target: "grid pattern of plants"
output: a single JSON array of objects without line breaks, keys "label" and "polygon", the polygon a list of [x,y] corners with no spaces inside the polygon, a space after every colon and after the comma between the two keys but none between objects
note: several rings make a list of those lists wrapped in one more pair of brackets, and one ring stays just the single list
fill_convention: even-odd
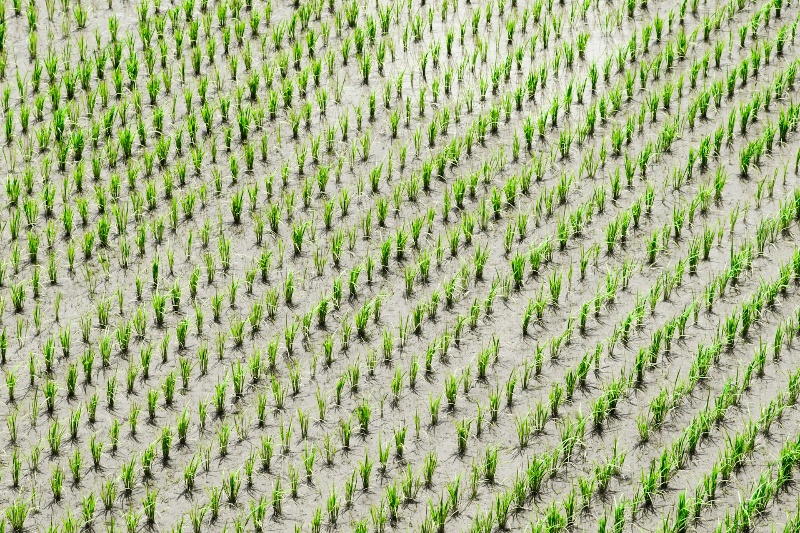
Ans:
[{"label": "grid pattern of plants", "polygon": [[800,465],[800,247],[800,216],[797,0],[291,0],[0,0],[0,138],[5,189],[0,192],[0,419],[0,531],[224,531],[469,532],[800,531],[797,476]]}]

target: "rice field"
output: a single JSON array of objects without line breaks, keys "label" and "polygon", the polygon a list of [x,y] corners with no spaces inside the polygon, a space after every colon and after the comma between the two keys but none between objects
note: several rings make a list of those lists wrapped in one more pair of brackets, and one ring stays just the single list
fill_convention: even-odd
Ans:
[{"label": "rice field", "polygon": [[797,0],[374,0],[107,0],[0,0],[0,146],[5,187],[0,193],[0,417],[0,531],[146,531],[443,532],[800,532],[800,338],[800,216]]}]

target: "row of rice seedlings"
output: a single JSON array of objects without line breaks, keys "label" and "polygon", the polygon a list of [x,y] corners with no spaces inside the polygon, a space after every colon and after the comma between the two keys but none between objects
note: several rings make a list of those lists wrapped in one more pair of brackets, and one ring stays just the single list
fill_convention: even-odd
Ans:
[{"label": "row of rice seedlings", "polygon": [[[756,303],[744,302],[742,305],[743,309],[754,309],[750,312],[752,320],[757,320],[763,307],[762,298],[772,301],[788,281],[789,269],[783,269],[783,273],[775,280],[775,285],[766,281],[762,283],[753,295]],[[690,381],[688,385],[690,391],[703,375],[707,374],[712,364],[716,359],[724,345],[720,333],[712,344],[712,349],[707,349],[701,345],[698,349],[697,359],[693,362]],[[630,374],[631,383],[641,383],[648,366],[654,364],[663,338],[663,333],[660,329],[653,337],[649,347],[640,349],[636,359],[636,364]],[[675,404],[671,403],[685,396],[681,393],[675,392],[671,399],[662,393],[651,402],[652,412],[652,422],[645,423],[641,419],[637,421],[641,436],[649,437],[649,425],[658,426],[666,413]],[[602,423],[605,417],[606,409],[602,407],[596,420]],[[675,330],[673,325],[666,330],[669,336]],[[596,407],[605,405],[608,401],[601,401]],[[728,316],[736,316],[735,310]],[[680,390],[684,386],[681,381]]]},{"label": "row of rice seedlings", "polygon": [[[692,423],[682,436],[684,451],[683,455],[691,456],[697,453],[697,446],[707,435],[715,421],[722,420],[728,407],[739,404],[741,395],[749,388],[750,371],[743,376],[744,381],[740,384],[734,383],[729,381],[716,399],[713,406],[710,405],[694,417]],[[668,459],[662,454],[660,465],[655,459],[651,464],[649,474],[642,472],[643,500],[638,504],[642,507],[646,507],[652,504],[653,498],[659,486],[668,481],[680,468],[670,468]],[[720,454],[720,459],[730,466],[725,468],[724,480],[728,478],[734,467],[740,466],[744,455],[752,451],[752,445],[748,448],[742,446],[743,443],[752,442],[760,427],[751,421],[746,426],[743,441],[741,433],[727,441],[727,449]],[[712,486],[716,488],[716,478],[720,470],[718,463],[712,470],[713,482]],[[708,489],[708,480],[706,475],[702,484]],[[736,453],[732,455],[730,447],[736,444]],[[715,491],[712,490],[710,494],[713,499]],[[783,398],[784,393],[780,393],[778,397]],[[781,403],[786,399],[779,399]],[[794,385],[790,386],[795,389]]]},{"label": "row of rice seedlings", "polygon": [[[763,418],[755,421],[751,419],[744,424],[744,430],[737,433],[726,440],[725,447],[719,454],[718,458],[696,487],[693,499],[686,498],[686,493],[679,494],[679,502],[674,511],[676,524],[699,520],[703,511],[717,498],[720,486],[730,480],[733,473],[740,470],[755,450],[754,444],[756,435],[760,432],[768,433],[771,420]],[[694,453],[698,442],[704,434],[695,430],[695,422],[706,420],[700,427],[705,427],[724,416],[726,410],[731,406],[738,404],[740,398],[749,388],[749,373],[742,378],[741,383],[729,382],[715,402],[715,407],[703,411],[695,418],[691,428],[688,446],[690,453]],[[796,444],[795,439],[791,438],[783,446],[777,471],[780,487],[791,480],[791,472],[793,465],[791,451]],[[778,410],[793,405],[797,394],[796,380],[793,373],[790,378],[788,392],[780,391],[770,402],[770,406],[779,405]],[[651,465],[650,474],[642,473],[642,486],[649,489],[645,493],[644,506],[650,505],[655,491],[663,478]],[[728,516],[725,520],[727,524],[734,517]],[[668,524],[672,519],[665,517],[664,523]],[[746,509],[749,502],[745,501],[743,505]],[[667,473],[667,479],[672,476]]]}]

